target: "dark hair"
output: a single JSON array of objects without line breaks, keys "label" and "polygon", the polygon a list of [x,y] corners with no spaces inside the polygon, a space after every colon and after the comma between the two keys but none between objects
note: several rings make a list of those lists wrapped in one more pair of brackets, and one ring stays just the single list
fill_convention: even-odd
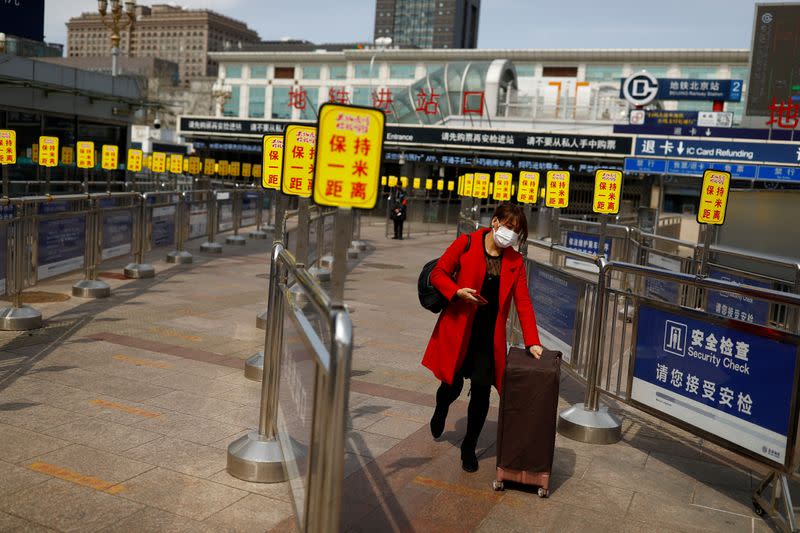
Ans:
[{"label": "dark hair", "polygon": [[520,235],[519,244],[526,243],[528,236],[528,223],[523,209],[519,205],[508,203],[503,203],[498,206],[493,214],[493,218],[497,218],[500,223],[504,225],[508,224],[513,230]]}]

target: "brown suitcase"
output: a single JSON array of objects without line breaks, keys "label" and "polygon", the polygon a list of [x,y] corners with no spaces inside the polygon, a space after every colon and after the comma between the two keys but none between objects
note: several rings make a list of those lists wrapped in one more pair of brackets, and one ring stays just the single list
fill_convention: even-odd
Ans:
[{"label": "brown suitcase", "polygon": [[546,350],[538,360],[522,348],[511,347],[508,354],[500,402],[497,445],[497,458],[496,479],[493,484],[494,490],[503,490],[505,480],[539,487],[538,495],[545,498],[549,492],[549,481],[553,462],[559,392],[561,352]]}]

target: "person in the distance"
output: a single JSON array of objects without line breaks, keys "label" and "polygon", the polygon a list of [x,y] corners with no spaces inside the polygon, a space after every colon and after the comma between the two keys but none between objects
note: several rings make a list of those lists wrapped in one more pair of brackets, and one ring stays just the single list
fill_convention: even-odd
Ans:
[{"label": "person in the distance", "polygon": [[445,251],[430,275],[431,284],[450,302],[439,317],[429,342],[422,362],[441,382],[436,395],[436,408],[429,424],[433,438],[441,437],[450,405],[460,396],[465,378],[471,380],[471,394],[469,402],[466,434],[461,446],[462,469],[473,473],[479,468],[476,453],[477,442],[488,413],[491,384],[500,390],[506,361],[506,323],[513,297],[521,325],[525,344],[533,357],[539,358],[543,350],[540,344],[533,307],[529,296],[524,258],[513,248],[527,239],[527,221],[521,206],[503,203],[496,209],[489,229],[480,229],[469,235],[461,235]]}]

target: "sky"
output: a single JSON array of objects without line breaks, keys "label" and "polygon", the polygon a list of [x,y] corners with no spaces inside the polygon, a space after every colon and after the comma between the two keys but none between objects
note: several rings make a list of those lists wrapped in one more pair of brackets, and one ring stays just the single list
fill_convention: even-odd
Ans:
[{"label": "sky", "polygon": [[[478,48],[750,48],[755,0],[548,0],[482,0]],[[374,20],[375,0],[231,0],[181,0],[178,4],[186,7],[207,8],[244,21],[265,40],[275,40],[287,37],[318,42],[368,42],[372,40]],[[97,0],[46,0],[45,15],[45,37],[48,42],[66,43],[66,20],[97,8]],[[138,0],[147,5],[158,2]],[[775,0],[771,3],[788,3]]]}]

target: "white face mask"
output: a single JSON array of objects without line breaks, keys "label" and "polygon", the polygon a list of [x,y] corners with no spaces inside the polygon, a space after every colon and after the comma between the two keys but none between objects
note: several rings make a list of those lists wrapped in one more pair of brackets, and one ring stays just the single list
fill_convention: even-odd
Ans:
[{"label": "white face mask", "polygon": [[496,245],[501,248],[505,248],[516,245],[520,236],[512,230],[504,226],[500,225],[497,229],[493,229],[493,237]]}]

